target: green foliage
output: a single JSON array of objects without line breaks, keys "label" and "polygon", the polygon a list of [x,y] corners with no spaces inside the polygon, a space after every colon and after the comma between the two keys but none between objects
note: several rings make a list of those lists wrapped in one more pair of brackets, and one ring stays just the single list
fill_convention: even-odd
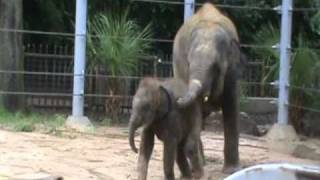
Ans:
[{"label": "green foliage", "polygon": [[311,18],[311,22],[310,23],[312,31],[318,34],[319,36],[320,34],[320,11],[318,12]]},{"label": "green foliage", "polygon": [[301,34],[300,35],[298,41],[298,47],[293,53],[292,60],[293,58],[292,65],[292,70],[291,83],[294,85],[304,87],[311,87],[315,81],[315,79],[320,69],[319,68],[320,59],[319,55],[315,50],[311,49],[309,49],[310,45],[307,42],[306,38]]},{"label": "green foliage", "polygon": [[[316,104],[317,100],[319,100],[319,96],[315,95],[315,94],[308,91],[304,91],[295,87],[310,88],[315,87],[315,84],[319,78],[320,64],[320,57],[319,52],[313,49],[308,48],[310,44],[306,35],[302,31],[298,36],[295,43],[297,47],[292,50],[291,62],[290,77],[290,104],[297,106],[301,106],[310,107]],[[279,77],[280,59],[278,50],[274,49],[267,48],[265,49],[257,50],[256,53],[263,59],[265,63],[270,67],[264,76],[261,82],[270,81],[276,81]],[[273,26],[270,24],[260,30],[255,37],[256,41],[264,45],[268,45],[270,46],[280,41],[279,28]],[[302,109],[296,108],[291,108],[290,116],[293,123],[297,130],[299,130],[301,125],[299,120],[303,114]]]},{"label": "green foliage", "polygon": [[[307,48],[311,46],[309,46],[305,38],[300,34],[298,41],[299,48],[294,51],[292,58],[292,66],[290,80],[290,84],[297,87],[312,88],[314,87],[316,81],[319,76],[320,66],[320,59],[319,53],[314,50]],[[295,105],[309,107],[313,107],[319,99],[319,94],[316,94],[307,90],[297,89],[293,87],[290,92],[290,103]],[[302,110],[293,109],[295,110],[290,114],[295,116],[291,117],[298,119],[300,115],[298,112]],[[319,108],[319,106],[313,108]]]},{"label": "green foliage", "polygon": [[243,108],[245,104],[248,103],[249,99],[248,101],[248,91],[247,93],[248,89],[248,86],[244,83],[240,83],[240,87],[239,90],[240,88],[239,92],[240,96],[239,100],[240,106],[240,110],[243,111],[242,106]]},{"label": "green foliage", "polygon": [[[267,71],[263,71],[262,78],[263,76],[262,83],[264,83],[267,81],[272,81],[278,78],[279,76],[280,54],[279,49],[275,48],[259,48],[255,49],[255,54],[256,54],[263,59],[263,62],[266,68],[269,68],[265,70]],[[261,28],[254,37],[254,39],[256,43],[266,47],[271,47],[274,45],[278,44],[280,39],[280,32],[279,28],[269,23]]]},{"label": "green foliage", "polygon": [[54,132],[58,128],[63,126],[65,122],[66,117],[62,115],[57,114],[55,115],[44,115],[36,113],[29,113],[17,112],[15,113],[9,112],[3,108],[0,108],[0,127],[2,128],[11,130],[16,131],[31,132],[37,130],[44,131],[48,133]]},{"label": "green foliage", "polygon": [[[239,35],[242,43],[247,43],[252,42],[253,38],[252,34],[254,34],[266,23],[279,21],[279,17],[278,14],[272,11],[262,11],[250,9],[246,9],[220,8],[223,12],[227,14],[235,24],[238,30]],[[272,8],[277,6],[281,4],[281,0],[209,0],[215,4],[224,4],[240,6],[256,7],[267,8]],[[208,0],[202,0],[203,2]]]},{"label": "green foliage", "polygon": [[[75,4],[76,4],[75,0],[62,1],[52,0],[27,0],[23,2],[23,25],[24,29],[33,30],[38,30],[54,32],[63,32],[74,33],[74,27],[73,25],[75,13]],[[73,44],[73,38],[68,38],[61,36],[45,36],[37,34],[38,35],[28,34],[24,34],[24,41],[28,43],[44,43],[53,42],[57,43],[57,42]]]},{"label": "green foliage", "polygon": [[[151,38],[151,26],[150,24],[142,28],[133,20],[129,19],[129,10],[119,10],[115,9],[106,13],[99,13],[91,18],[89,25],[88,47],[89,53],[89,70],[98,73],[102,73],[96,71],[103,71],[108,74],[113,76],[132,75],[136,70],[138,62],[146,56],[151,47],[151,41],[147,40]],[[107,94],[112,97],[105,99],[105,110],[110,119],[116,120],[121,108],[120,100],[112,96],[116,94],[122,94],[126,92],[128,88],[126,83],[116,78],[110,78],[107,85],[104,86],[105,83],[96,78],[96,85],[101,91],[101,93]],[[96,66],[103,67],[102,70]]]},{"label": "green foliage", "polygon": [[[301,32],[298,37],[297,47],[293,50],[291,59],[291,71],[290,84],[297,86],[302,86],[307,87],[309,84],[309,87],[312,86],[315,81],[316,76],[318,69],[319,60],[319,56],[318,52],[312,49],[309,49],[310,45],[307,39]],[[270,68],[268,72],[264,77],[263,81],[273,81],[279,78],[280,54],[278,49],[268,48],[262,48],[255,51],[264,61]],[[269,24],[259,31],[255,37],[255,40],[263,45],[270,46],[274,45],[280,41],[280,32],[279,28]]]},{"label": "green foliage", "polygon": [[[307,48],[310,47],[305,37],[300,33],[298,41],[298,47],[292,52],[291,63],[291,67],[292,65],[291,71],[290,84],[296,86],[304,87],[308,87],[312,86],[315,81],[319,67],[319,54],[315,50]],[[255,52],[260,55],[266,63],[271,66],[267,74],[265,75],[263,80],[267,80],[271,81],[275,80],[279,78],[279,72],[280,58],[278,49],[264,48],[266,49],[260,49]],[[263,28],[258,32],[256,36],[256,40],[260,41],[264,38],[263,45],[269,45],[276,44],[280,39],[279,29],[275,28],[271,25],[267,25],[269,26]]]},{"label": "green foliage", "polygon": [[110,74],[114,75],[127,75],[132,73],[135,69],[136,65],[138,61],[142,56],[146,55],[146,51],[150,48],[151,44],[150,41],[141,40],[151,38],[151,30],[149,25],[142,29],[138,26],[136,22],[128,19],[128,10],[127,10],[123,12],[116,12],[104,14],[99,14],[93,17],[90,22],[89,29],[89,34],[91,34],[88,38],[89,55],[92,67],[98,64],[102,64],[107,70]]}]

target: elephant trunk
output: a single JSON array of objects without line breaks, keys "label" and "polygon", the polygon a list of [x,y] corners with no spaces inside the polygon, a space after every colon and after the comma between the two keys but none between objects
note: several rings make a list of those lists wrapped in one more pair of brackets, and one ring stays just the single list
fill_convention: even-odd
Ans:
[{"label": "elephant trunk", "polygon": [[196,79],[192,79],[189,84],[189,87],[187,92],[183,97],[179,98],[177,102],[179,107],[186,107],[190,105],[191,103],[195,101],[197,97],[201,94],[203,87],[203,86],[200,80]]},{"label": "elephant trunk", "polygon": [[134,141],[135,135],[136,130],[140,127],[139,126],[137,123],[135,123],[134,119],[130,119],[129,128],[129,143],[132,150],[133,151],[136,153],[138,153],[138,150],[135,144],[135,139]]}]

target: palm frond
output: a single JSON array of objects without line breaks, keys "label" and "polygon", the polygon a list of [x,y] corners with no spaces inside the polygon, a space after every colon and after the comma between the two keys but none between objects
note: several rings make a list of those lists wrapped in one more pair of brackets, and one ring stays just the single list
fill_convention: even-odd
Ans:
[{"label": "palm frond", "polygon": [[90,22],[90,32],[98,36],[93,40],[87,40],[91,43],[88,47],[92,49],[90,51],[92,56],[96,56],[92,59],[99,59],[94,62],[104,65],[111,75],[128,75],[134,70],[136,65],[138,61],[148,50],[151,46],[151,43],[143,40],[151,37],[151,26],[149,25],[142,29],[140,29],[136,22],[128,19],[128,10],[125,11],[118,13],[97,14]]},{"label": "palm frond", "polygon": [[270,48],[266,48],[262,48],[256,49],[255,53],[262,59],[264,64],[268,67],[267,71],[263,76],[261,81],[264,83],[268,81],[273,81],[278,78],[279,64],[280,54],[278,49],[271,48],[273,45],[275,45],[279,42],[280,38],[280,31],[278,27],[273,25],[269,22],[268,24],[262,27],[260,31],[258,31],[254,38],[255,42],[262,45]]}]

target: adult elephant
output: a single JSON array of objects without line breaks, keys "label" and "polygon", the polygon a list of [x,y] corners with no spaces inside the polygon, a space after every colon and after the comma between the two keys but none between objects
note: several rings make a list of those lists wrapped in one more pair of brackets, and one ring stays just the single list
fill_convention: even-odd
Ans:
[{"label": "adult elephant", "polygon": [[210,109],[204,114],[199,114],[199,116],[206,116],[214,109],[221,107],[223,112],[224,130],[224,166],[223,171],[226,173],[232,173],[240,168],[238,146],[239,141],[238,124],[238,108],[239,104],[238,99],[238,85],[237,80],[239,75],[241,54],[240,52],[239,41],[236,29],[231,20],[225,16],[212,4],[206,3],[181,27],[176,35],[174,42],[173,59],[174,77],[183,80],[188,86],[188,92],[176,101],[180,107],[186,107],[195,101],[200,101],[203,105],[202,107],[203,111]]}]

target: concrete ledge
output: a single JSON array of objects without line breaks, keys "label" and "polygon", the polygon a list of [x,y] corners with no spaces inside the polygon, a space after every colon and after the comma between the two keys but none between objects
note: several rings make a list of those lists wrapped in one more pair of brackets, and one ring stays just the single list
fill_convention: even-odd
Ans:
[{"label": "concrete ledge", "polygon": [[293,127],[294,126],[289,125],[275,124],[273,126],[268,133],[266,137],[267,139],[268,147],[273,150],[277,152],[288,154],[292,154],[294,151],[296,147],[299,142],[299,139]]},{"label": "concrete ledge", "polygon": [[69,116],[65,124],[66,127],[80,132],[88,132],[92,130],[93,129],[93,125],[92,124],[88,118],[84,116],[81,117]]},{"label": "concrete ledge", "polygon": [[248,97],[248,98],[244,100],[245,101],[241,103],[241,111],[248,112],[246,113],[259,114],[270,113],[277,112],[277,98],[265,97]]}]

